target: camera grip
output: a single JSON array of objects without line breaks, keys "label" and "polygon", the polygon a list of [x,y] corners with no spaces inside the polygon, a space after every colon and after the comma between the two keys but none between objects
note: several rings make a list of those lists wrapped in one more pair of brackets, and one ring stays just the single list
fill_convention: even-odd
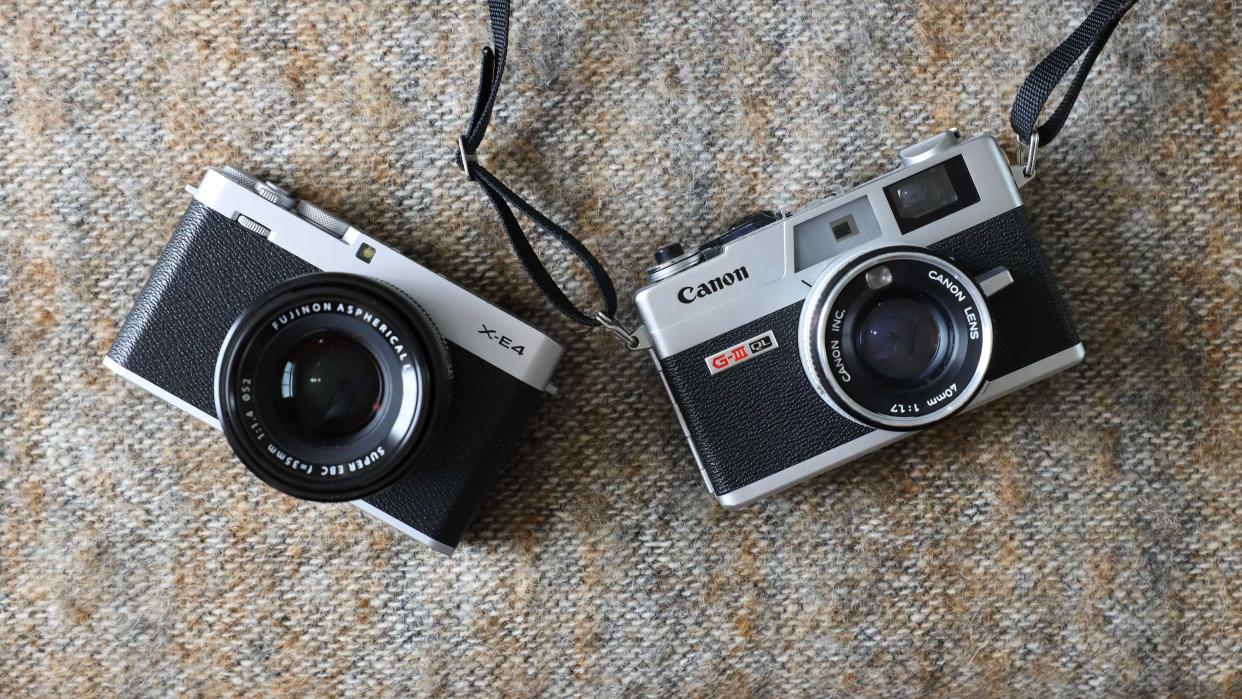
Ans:
[{"label": "camera grip", "polygon": [[239,314],[265,291],[286,279],[317,271],[315,267],[193,199],[159,258],[107,354],[114,362],[210,416],[215,416],[214,379],[216,359],[228,330]]},{"label": "camera grip", "polygon": [[455,547],[498,476],[502,467],[511,457],[517,442],[542,393],[538,390],[456,345],[448,343],[453,375],[453,392],[445,427],[438,446],[416,464],[412,473],[385,490],[365,499],[372,506],[450,548]]}]

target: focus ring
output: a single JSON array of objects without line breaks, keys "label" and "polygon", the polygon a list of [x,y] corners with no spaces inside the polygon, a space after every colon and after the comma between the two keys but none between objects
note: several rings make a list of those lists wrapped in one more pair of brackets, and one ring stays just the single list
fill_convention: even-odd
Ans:
[{"label": "focus ring", "polygon": [[[800,353],[806,375],[819,395],[840,413],[857,422],[880,429],[899,430],[920,429],[952,416],[968,405],[983,384],[992,349],[992,325],[983,294],[964,271],[920,248],[902,246],[874,249],[836,263],[816,281],[804,304],[799,331]],[[893,318],[874,319],[886,304]],[[905,356],[887,357],[879,353],[894,349]],[[886,331],[892,336],[876,336]]]}]

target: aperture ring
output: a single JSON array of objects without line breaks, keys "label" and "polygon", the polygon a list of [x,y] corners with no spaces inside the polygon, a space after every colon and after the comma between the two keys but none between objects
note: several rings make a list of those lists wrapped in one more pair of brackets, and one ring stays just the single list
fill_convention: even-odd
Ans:
[{"label": "aperture ring", "polygon": [[[902,246],[874,249],[832,266],[816,281],[804,304],[799,335],[801,357],[806,375],[822,398],[844,416],[875,428],[895,430],[919,429],[949,417],[967,406],[983,385],[992,347],[992,324],[983,293],[964,271],[920,248]],[[918,300],[942,323],[940,346],[926,376],[910,382],[898,381],[873,369],[859,350],[861,334],[860,323],[880,302],[897,298]]]}]

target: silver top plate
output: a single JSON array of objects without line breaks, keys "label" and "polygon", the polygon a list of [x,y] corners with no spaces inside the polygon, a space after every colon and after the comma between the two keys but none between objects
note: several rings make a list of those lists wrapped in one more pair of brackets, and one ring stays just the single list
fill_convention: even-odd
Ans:
[{"label": "silver top plate", "polygon": [[[352,227],[338,237],[325,231],[297,214],[269,201],[215,169],[209,169],[198,188],[190,190],[198,202],[235,221],[240,214],[268,229],[267,240],[322,270],[355,274],[380,279],[400,289],[418,302],[431,317],[446,339],[515,377],[542,391],[549,389],[552,376],[563,354],[563,348],[551,338],[510,314]],[[356,256],[364,244],[375,251],[369,263]]]},{"label": "silver top plate", "polygon": [[[915,173],[915,168],[901,168],[833,198],[827,199],[730,243],[711,259],[641,289],[634,299],[657,356],[668,357],[739,326],[803,300],[822,271],[843,253],[896,245],[927,246],[1011,210],[1022,204],[1007,158],[991,136],[972,137],[920,161],[915,167],[920,170],[960,155],[965,159],[980,201],[906,234],[902,234],[888,202],[883,188]],[[844,238],[819,240],[825,259],[800,270],[794,231],[802,224],[837,211],[852,217],[856,231]],[[723,285],[712,281],[733,273],[733,284]],[[745,266],[746,279],[737,282],[735,272]],[[698,296],[699,285],[705,285],[710,293]]]}]

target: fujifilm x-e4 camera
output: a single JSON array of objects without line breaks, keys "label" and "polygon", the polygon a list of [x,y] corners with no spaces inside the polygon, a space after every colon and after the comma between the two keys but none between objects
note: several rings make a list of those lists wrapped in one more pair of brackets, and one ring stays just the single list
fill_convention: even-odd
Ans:
[{"label": "fujifilm x-e4 camera", "polygon": [[272,184],[232,168],[209,169],[135,303],[105,361],[106,366],[137,385],[223,431],[240,460],[258,477],[287,494],[316,501],[347,501],[442,553],[451,553],[503,465],[561,358],[562,348],[540,331],[373,239],[346,222]]}]

